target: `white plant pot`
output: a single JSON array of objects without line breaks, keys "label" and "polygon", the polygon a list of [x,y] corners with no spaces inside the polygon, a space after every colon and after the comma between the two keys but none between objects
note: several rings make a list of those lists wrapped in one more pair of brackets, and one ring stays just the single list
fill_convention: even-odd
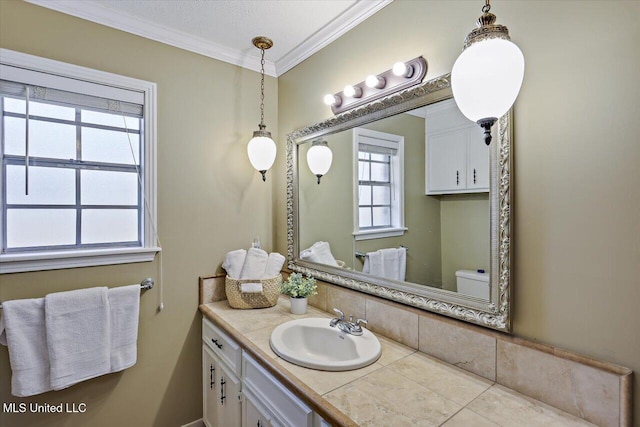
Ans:
[{"label": "white plant pot", "polygon": [[305,314],[307,310],[307,308],[308,298],[294,298],[290,297],[291,307],[291,313],[294,314],[300,315],[301,314]]}]

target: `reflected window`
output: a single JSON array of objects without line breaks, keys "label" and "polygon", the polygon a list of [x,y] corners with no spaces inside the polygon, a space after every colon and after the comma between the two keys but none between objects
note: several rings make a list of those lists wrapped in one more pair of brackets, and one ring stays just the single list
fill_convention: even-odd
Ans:
[{"label": "reflected window", "polygon": [[404,150],[404,137],[357,127],[354,131],[354,151],[357,151],[357,164],[355,168],[357,175],[354,181],[356,185],[354,234],[357,240],[398,235],[404,232],[403,180]]}]

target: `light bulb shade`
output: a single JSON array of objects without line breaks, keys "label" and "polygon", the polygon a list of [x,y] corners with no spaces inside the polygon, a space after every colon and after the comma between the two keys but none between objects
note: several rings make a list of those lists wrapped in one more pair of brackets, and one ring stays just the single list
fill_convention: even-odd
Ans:
[{"label": "light bulb shade", "polygon": [[318,143],[314,143],[307,153],[307,161],[309,168],[314,175],[319,176],[317,175],[323,176],[328,172],[331,166],[333,156],[331,150],[325,142]]},{"label": "light bulb shade", "polygon": [[258,171],[266,171],[271,168],[275,160],[276,154],[276,145],[271,137],[270,132],[264,131],[255,131],[253,138],[248,142],[247,150],[249,159],[253,167]]},{"label": "light bulb shade", "polygon": [[509,40],[495,38],[487,40],[475,42],[464,50],[454,64],[451,75],[451,83],[453,95],[459,109],[466,117],[475,122],[487,118],[500,118],[510,109],[518,95],[523,81],[524,71],[524,58],[520,49]]}]

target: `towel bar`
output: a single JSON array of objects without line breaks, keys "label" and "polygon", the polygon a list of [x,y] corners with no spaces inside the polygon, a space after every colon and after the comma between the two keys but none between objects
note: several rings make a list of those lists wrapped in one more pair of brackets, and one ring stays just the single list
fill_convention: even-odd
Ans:
[{"label": "towel bar", "polygon": [[[369,256],[365,253],[360,251],[356,251],[355,254],[356,258],[360,258],[364,259],[365,258]],[[405,248],[405,249],[408,253],[409,249],[408,248],[400,244],[398,248]]]},{"label": "towel bar", "polygon": [[[146,278],[140,283],[141,291],[143,291],[148,290],[153,288],[154,284],[154,280],[151,278]],[[0,300],[0,309],[2,309],[2,303]]]}]

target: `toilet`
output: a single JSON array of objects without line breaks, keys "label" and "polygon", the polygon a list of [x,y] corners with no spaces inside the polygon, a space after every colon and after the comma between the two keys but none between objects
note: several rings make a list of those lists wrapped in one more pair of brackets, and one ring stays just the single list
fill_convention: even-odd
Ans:
[{"label": "toilet", "polygon": [[456,272],[457,292],[461,294],[472,296],[486,300],[489,300],[490,293],[489,290],[489,273],[476,271],[477,270],[458,270]]}]

